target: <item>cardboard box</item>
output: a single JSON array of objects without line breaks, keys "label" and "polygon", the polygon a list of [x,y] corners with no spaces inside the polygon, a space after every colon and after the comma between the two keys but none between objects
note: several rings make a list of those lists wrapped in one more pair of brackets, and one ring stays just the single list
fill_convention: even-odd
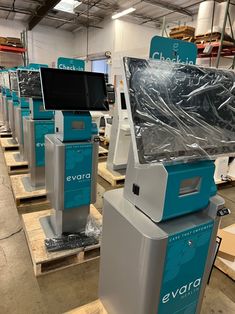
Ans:
[{"label": "cardboard box", "polygon": [[219,229],[218,234],[219,237],[222,238],[222,242],[221,242],[219,250],[218,255],[219,256],[232,262],[234,262],[235,260],[235,224],[229,227],[229,230]]}]

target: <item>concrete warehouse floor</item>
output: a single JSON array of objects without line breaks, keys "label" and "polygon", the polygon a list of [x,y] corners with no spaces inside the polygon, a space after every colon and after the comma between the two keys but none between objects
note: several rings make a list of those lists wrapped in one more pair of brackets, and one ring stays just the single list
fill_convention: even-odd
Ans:
[{"label": "concrete warehouse floor", "polygon": [[[52,314],[62,313],[97,299],[99,261],[95,261],[76,266],[59,271],[37,278],[34,275],[30,256],[21,223],[21,219],[17,211],[12,195],[9,178],[7,172],[2,151],[0,150],[0,313],[23,314],[49,313]],[[209,287],[207,288],[202,311],[203,314],[214,313],[224,313],[229,314],[235,313],[235,283],[218,270],[214,269]],[[235,223],[235,187],[231,187],[219,191],[222,196],[225,197],[227,206],[232,210],[232,214],[224,218],[222,223],[223,227]],[[99,178],[99,184],[98,199],[96,206],[100,209],[102,208],[102,193],[111,187]],[[78,280],[81,276],[82,280]]]}]

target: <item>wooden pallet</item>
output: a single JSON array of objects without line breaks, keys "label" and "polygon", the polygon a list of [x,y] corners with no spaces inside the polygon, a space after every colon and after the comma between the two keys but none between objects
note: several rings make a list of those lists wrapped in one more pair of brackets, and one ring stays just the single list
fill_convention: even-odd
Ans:
[{"label": "wooden pallet", "polygon": [[10,138],[2,138],[0,139],[1,143],[1,146],[4,151],[17,150],[19,148],[19,144],[18,143],[14,143],[10,142],[14,139],[12,137]]},{"label": "wooden pallet", "polygon": [[[235,280],[235,261],[233,261],[233,262],[218,256],[217,257],[215,262],[215,266],[224,273],[232,279]],[[233,226],[229,226],[223,229],[223,230],[228,231],[232,233],[235,233],[235,231],[234,224]]]},{"label": "wooden pallet", "polygon": [[177,39],[189,42],[194,42],[194,36],[188,36],[185,34],[178,34],[180,35],[176,35],[170,36],[170,38]]},{"label": "wooden pallet", "polygon": [[[221,38],[221,34],[219,33],[211,33],[213,34],[208,33],[210,34],[198,35],[195,38],[195,42],[196,44],[205,43],[216,42],[220,42]],[[228,46],[233,46],[234,44],[230,39],[229,37],[225,37],[224,36],[223,45]]]},{"label": "wooden pallet", "polygon": [[169,35],[171,38],[180,39],[190,38],[190,40],[191,42],[194,38],[195,28],[188,26],[180,26],[171,29]]},{"label": "wooden pallet", "polygon": [[90,303],[86,305],[82,306],[78,308],[65,313],[63,314],[108,314],[106,310],[104,308],[100,300],[96,300],[96,301]]},{"label": "wooden pallet", "polygon": [[106,158],[108,155],[108,150],[105,148],[101,146],[99,146],[99,159]]},{"label": "wooden pallet", "polygon": [[29,174],[23,174],[19,175],[14,175],[10,176],[12,186],[13,194],[16,204],[17,208],[25,205],[26,203],[31,202],[34,200],[39,201],[46,200],[46,192],[45,188],[39,190],[35,190],[31,192],[25,190],[25,188],[22,182],[22,178],[25,177],[29,177]]},{"label": "wooden pallet", "polygon": [[109,139],[107,137],[101,136],[100,137],[100,141],[103,145],[108,147],[109,145]]},{"label": "wooden pallet", "polygon": [[230,177],[230,180],[215,180],[216,185],[220,186],[227,185],[233,185],[231,186],[235,185],[235,177]]},{"label": "wooden pallet", "polygon": [[[22,215],[23,226],[25,233],[26,238],[31,256],[35,276],[39,276],[63,269],[86,262],[99,258],[100,254],[100,244],[88,247],[84,250],[83,248],[78,248],[74,249],[48,253],[44,245],[45,235],[40,222],[38,218],[44,217],[50,215],[50,210],[42,210],[44,211],[29,213]],[[102,220],[102,216],[95,207],[91,204],[91,214],[93,217],[101,222]]]},{"label": "wooden pallet", "polygon": [[105,127],[101,127],[99,130],[99,135],[104,136],[105,132]]},{"label": "wooden pallet", "polygon": [[10,132],[1,132],[0,134],[0,138],[7,138],[12,137],[12,133]]},{"label": "wooden pallet", "polygon": [[195,28],[190,26],[184,25],[183,26],[179,26],[172,28],[171,27],[171,31],[170,29],[171,33],[186,32],[188,32],[193,33],[195,30]]},{"label": "wooden pallet", "polygon": [[10,175],[15,174],[20,174],[28,172],[29,167],[28,166],[28,162],[26,161],[16,161],[14,157],[14,156],[18,154],[19,156],[19,152],[5,151],[4,154],[6,164],[8,172]]},{"label": "wooden pallet", "polygon": [[98,175],[104,179],[108,182],[114,187],[119,187],[124,185],[125,179],[125,175],[121,174],[117,171],[111,171],[107,169],[107,163],[105,162],[100,162],[98,165]]}]

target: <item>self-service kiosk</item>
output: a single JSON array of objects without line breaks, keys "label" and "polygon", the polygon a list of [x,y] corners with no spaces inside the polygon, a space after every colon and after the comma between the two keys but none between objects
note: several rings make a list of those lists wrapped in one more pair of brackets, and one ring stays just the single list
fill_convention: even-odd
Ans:
[{"label": "self-service kiosk", "polygon": [[99,296],[107,312],[111,314],[171,314],[186,313],[191,314],[200,313],[201,304],[215,254],[216,236],[221,216],[228,214],[229,210],[224,207],[224,200],[216,194],[216,187],[213,179],[214,171],[214,159],[218,156],[235,154],[235,102],[232,96],[235,77],[234,72],[142,59],[124,58],[125,95],[129,117],[132,139],[124,189],[113,190],[104,194],[103,229],[101,255]]},{"label": "self-service kiosk", "polygon": [[108,111],[106,96],[105,79],[103,74],[87,72],[41,68],[41,75],[44,105],[46,110],[55,110],[55,134],[46,136],[45,152],[46,188],[47,195],[52,207],[51,215],[40,220],[47,238],[57,237],[67,233],[77,233],[84,232],[90,210],[90,204],[95,202],[96,198],[96,188],[99,142],[98,131],[96,123],[92,123],[92,119],[90,111]]}]

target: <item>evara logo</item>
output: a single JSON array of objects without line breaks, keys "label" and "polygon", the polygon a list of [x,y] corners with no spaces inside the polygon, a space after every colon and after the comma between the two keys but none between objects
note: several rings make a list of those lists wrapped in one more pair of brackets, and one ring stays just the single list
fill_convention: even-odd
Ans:
[{"label": "evara logo", "polygon": [[68,176],[66,177],[66,181],[70,182],[71,181],[78,181],[86,179],[90,179],[91,178],[91,174],[89,173],[85,174],[84,174],[72,176]]},{"label": "evara logo", "polygon": [[36,143],[36,146],[39,147],[45,147],[45,143]]},{"label": "evara logo", "polygon": [[200,286],[201,282],[201,278],[199,278],[194,281],[182,286],[176,290],[166,294],[162,299],[162,303],[166,303],[170,301],[173,297],[173,299],[177,298],[177,296],[182,296],[188,293],[192,292],[192,290],[198,288]]}]

